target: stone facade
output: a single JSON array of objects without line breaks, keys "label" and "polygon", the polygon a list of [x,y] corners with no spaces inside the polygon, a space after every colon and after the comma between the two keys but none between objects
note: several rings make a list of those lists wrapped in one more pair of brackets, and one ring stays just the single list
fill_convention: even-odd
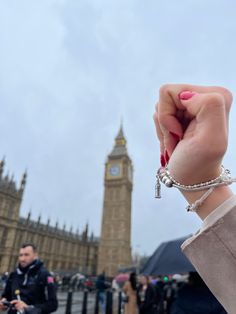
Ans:
[{"label": "stone facade", "polygon": [[88,225],[81,234],[72,232],[72,230],[66,232],[65,228],[59,228],[57,222],[54,227],[50,225],[50,221],[46,224],[41,223],[41,218],[39,217],[38,221],[33,221],[29,214],[27,218],[20,217],[20,208],[27,177],[26,172],[22,178],[19,189],[13,179],[3,175],[4,165],[4,160],[0,164],[0,273],[13,270],[17,263],[19,247],[23,242],[33,242],[38,248],[38,252],[40,257],[44,262],[48,269],[54,271],[77,271],[88,274],[96,274],[98,246],[98,240],[92,236],[88,236]]},{"label": "stone facade", "polygon": [[104,193],[103,213],[100,243],[99,241],[98,266],[98,273],[105,272],[107,276],[114,277],[120,268],[132,265],[131,250],[131,204],[133,172],[132,162],[128,155],[126,145],[126,141],[121,127],[119,132],[115,140],[114,148],[109,156],[105,165],[104,186],[105,186]]},{"label": "stone facade", "polygon": [[86,226],[84,231],[80,234],[77,232],[67,231],[65,227],[59,228],[57,223],[52,227],[49,220],[46,224],[41,222],[41,217],[36,221],[32,220],[29,212],[28,217],[24,218],[20,216],[20,208],[26,183],[27,173],[23,174],[19,188],[13,179],[3,175],[4,167],[4,159],[0,164],[0,273],[13,270],[17,263],[19,247],[26,242],[33,242],[38,248],[39,257],[43,260],[47,268],[52,271],[75,271],[93,275],[105,271],[107,276],[115,276],[119,268],[130,266],[132,261],[131,256],[131,204],[133,173],[132,162],[128,155],[126,145],[126,141],[121,128],[115,140],[115,145],[112,151],[109,155],[105,166],[103,211],[101,236],[100,240],[92,235],[88,236],[88,226]]}]

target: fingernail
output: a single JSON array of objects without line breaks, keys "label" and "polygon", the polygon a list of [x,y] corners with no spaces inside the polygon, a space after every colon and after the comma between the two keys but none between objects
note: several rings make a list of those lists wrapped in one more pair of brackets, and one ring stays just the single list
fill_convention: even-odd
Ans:
[{"label": "fingernail", "polygon": [[167,151],[166,148],[164,154],[165,154],[164,158],[165,157],[166,164],[167,164],[169,160],[169,156]]},{"label": "fingernail", "polygon": [[179,93],[179,95],[178,95],[180,100],[188,100],[194,96],[195,94],[196,96],[196,92],[188,91],[181,91],[183,92]]},{"label": "fingernail", "polygon": [[179,135],[175,134],[175,133],[170,131],[169,133],[179,142],[180,140],[181,139]]},{"label": "fingernail", "polygon": [[166,166],[166,163],[165,158],[163,154],[161,154],[160,158],[161,166],[164,167]]}]

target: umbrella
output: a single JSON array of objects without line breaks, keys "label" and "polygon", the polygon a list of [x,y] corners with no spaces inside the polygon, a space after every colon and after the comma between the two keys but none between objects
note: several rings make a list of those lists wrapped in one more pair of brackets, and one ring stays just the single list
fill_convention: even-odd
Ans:
[{"label": "umbrella", "polygon": [[124,282],[128,280],[129,278],[129,274],[125,273],[121,274],[118,274],[115,278],[116,282]]},{"label": "umbrella", "polygon": [[185,273],[193,271],[196,271],[194,267],[181,251],[181,245],[189,236],[162,243],[148,260],[142,268],[141,272],[146,275],[169,275],[179,273]]}]

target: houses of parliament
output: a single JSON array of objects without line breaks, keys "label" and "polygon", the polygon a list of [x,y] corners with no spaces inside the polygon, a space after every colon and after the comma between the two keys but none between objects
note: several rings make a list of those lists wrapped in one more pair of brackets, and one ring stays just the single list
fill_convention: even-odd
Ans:
[{"label": "houses of parliament", "polygon": [[53,226],[48,222],[42,224],[40,216],[37,221],[32,220],[30,213],[25,217],[21,217],[20,210],[27,178],[27,173],[23,174],[19,188],[13,179],[4,174],[5,161],[0,161],[0,273],[13,270],[17,264],[19,247],[26,242],[32,242],[37,246],[39,255],[49,270],[60,272],[81,272],[85,274],[95,275],[104,271],[107,276],[115,276],[119,268],[130,266],[132,262],[131,253],[131,213],[133,178],[133,169],[132,162],[128,154],[122,125],[115,139],[115,143],[111,152],[107,157],[104,174],[104,186],[103,209],[101,228],[101,234],[99,238],[88,234],[88,224],[81,233],[66,230],[65,226],[61,229],[57,223]]}]

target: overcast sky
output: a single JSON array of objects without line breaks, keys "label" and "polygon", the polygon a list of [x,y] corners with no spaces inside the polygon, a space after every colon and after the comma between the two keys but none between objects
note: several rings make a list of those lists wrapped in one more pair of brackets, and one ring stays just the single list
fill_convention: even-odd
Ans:
[{"label": "overcast sky", "polygon": [[[27,0],[0,0],[0,100],[1,106],[0,129],[0,156],[6,156],[6,172],[14,173],[18,184],[24,169],[28,169],[28,179],[21,210],[24,217],[31,208],[34,220],[41,212],[44,223],[50,217],[53,225],[58,218],[60,227],[65,223],[68,229],[72,226],[82,231],[87,221],[91,230],[98,236],[100,232],[103,192],[104,163],[113,146],[122,118],[130,156],[135,168],[132,213],[132,246],[136,252],[150,254],[163,241],[191,234],[199,228],[200,222],[196,216],[185,211],[186,204],[177,191],[163,190],[163,200],[154,200],[155,171],[159,164],[159,149],[152,120],[152,115],[160,86],[166,82],[217,85],[227,86],[236,94],[236,1],[208,0],[158,0],[73,0]],[[231,133],[229,149],[224,163],[236,175],[235,155],[236,151],[236,109],[232,109],[230,129]]]}]

